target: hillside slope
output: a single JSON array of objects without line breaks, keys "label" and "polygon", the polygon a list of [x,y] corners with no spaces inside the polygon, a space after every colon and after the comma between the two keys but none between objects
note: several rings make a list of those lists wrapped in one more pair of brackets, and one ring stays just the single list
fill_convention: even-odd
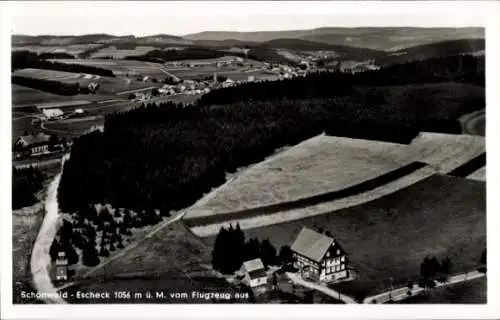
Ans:
[{"label": "hillside slope", "polygon": [[299,39],[338,45],[345,45],[380,50],[393,51],[412,46],[439,41],[463,39],[466,38],[484,38],[484,28],[419,28],[397,27],[391,27],[387,28],[321,28],[309,30],[273,31],[243,32],[215,31],[208,31],[184,36],[184,39],[196,41],[203,40],[221,41],[230,39],[248,42],[264,42],[282,38],[293,39]]}]

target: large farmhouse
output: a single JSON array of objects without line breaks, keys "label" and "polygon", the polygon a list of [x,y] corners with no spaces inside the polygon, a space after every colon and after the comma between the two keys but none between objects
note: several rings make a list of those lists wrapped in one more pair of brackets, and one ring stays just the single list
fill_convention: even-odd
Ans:
[{"label": "large farmhouse", "polygon": [[349,277],[348,266],[348,257],[346,253],[336,240],[332,237],[326,235],[303,227],[291,247],[295,260],[295,267],[299,269],[303,277],[312,279],[318,281],[323,281],[327,282],[334,281]]},{"label": "large farmhouse", "polygon": [[20,136],[14,143],[14,150],[16,153],[16,158],[24,155],[31,156],[35,156],[49,153],[49,146],[50,136],[42,133],[32,134]]}]

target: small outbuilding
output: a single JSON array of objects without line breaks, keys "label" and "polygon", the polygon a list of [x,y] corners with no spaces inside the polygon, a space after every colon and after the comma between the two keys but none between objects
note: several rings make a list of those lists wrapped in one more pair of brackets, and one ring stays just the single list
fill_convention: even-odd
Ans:
[{"label": "small outbuilding", "polygon": [[259,258],[244,262],[243,265],[244,278],[248,285],[253,288],[255,287],[262,286],[267,284],[267,273],[265,268],[260,258]]}]

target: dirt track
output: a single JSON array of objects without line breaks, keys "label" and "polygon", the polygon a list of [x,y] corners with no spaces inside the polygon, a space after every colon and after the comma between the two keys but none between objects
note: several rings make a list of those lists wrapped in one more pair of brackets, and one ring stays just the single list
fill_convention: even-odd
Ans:
[{"label": "dirt track", "polygon": [[[57,290],[53,285],[49,272],[51,264],[51,259],[49,253],[50,247],[54,238],[57,234],[59,217],[58,208],[57,191],[62,173],[62,168],[61,172],[56,175],[53,181],[49,185],[45,202],[45,209],[46,213],[41,227],[33,247],[31,258],[31,271],[34,285],[38,292],[42,294],[47,294],[47,296],[40,299],[46,303],[53,303],[62,304],[66,303],[61,297],[57,295]],[[64,161],[70,157],[68,153],[63,159],[61,166],[63,169]]]}]

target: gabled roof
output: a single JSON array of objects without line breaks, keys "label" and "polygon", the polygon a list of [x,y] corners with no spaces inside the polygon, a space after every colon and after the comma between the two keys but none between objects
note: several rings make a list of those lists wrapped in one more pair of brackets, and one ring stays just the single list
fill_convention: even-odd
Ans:
[{"label": "gabled roof", "polygon": [[35,135],[31,134],[31,135],[20,136],[16,142],[16,144],[22,144],[25,146],[27,146],[41,143],[45,143],[49,141],[50,139],[50,135],[48,135],[41,133],[39,133]]},{"label": "gabled roof", "polygon": [[267,277],[267,274],[265,270],[263,269],[259,269],[251,272],[249,272],[249,275],[250,279],[255,279],[260,278]]},{"label": "gabled roof", "polygon": [[295,252],[316,262],[320,262],[332,244],[334,243],[334,239],[325,235],[309,229],[304,227],[300,232],[291,247],[291,250]]},{"label": "gabled roof", "polygon": [[246,272],[250,273],[257,270],[265,270],[264,267],[264,266],[260,258],[259,258],[244,262],[243,265],[245,269]]}]

